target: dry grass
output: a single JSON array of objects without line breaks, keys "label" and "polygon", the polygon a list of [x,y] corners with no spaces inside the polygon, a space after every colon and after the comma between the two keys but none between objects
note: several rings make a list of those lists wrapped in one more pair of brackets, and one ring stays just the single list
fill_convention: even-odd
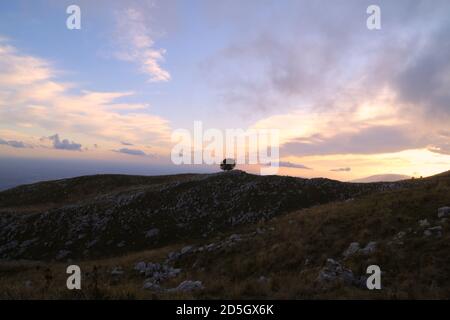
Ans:
[{"label": "dry grass", "polygon": [[[206,289],[189,294],[161,293],[157,294],[142,289],[143,278],[133,271],[134,264],[139,261],[162,262],[169,252],[183,247],[186,243],[109,259],[75,262],[83,271],[82,291],[70,291],[65,288],[67,263],[49,263],[22,261],[0,263],[0,298],[7,299],[179,299],[253,299],[352,299],[450,299],[450,248],[449,223],[443,223],[443,236],[439,238],[426,238],[418,223],[419,219],[428,219],[432,226],[440,223],[437,218],[437,208],[450,204],[450,180],[446,176],[434,182],[408,189],[372,195],[351,201],[326,204],[288,214],[257,225],[241,227],[239,233],[250,233],[258,228],[266,230],[263,234],[257,234],[250,240],[228,249],[209,253],[197,253],[183,258],[175,264],[184,270],[179,276],[164,283],[165,288],[175,287],[184,279],[201,280]],[[339,259],[357,275],[364,275],[367,265],[378,264],[383,272],[382,280],[383,290],[375,291],[336,284],[325,286],[315,280],[327,258]],[[357,241],[364,245],[370,241],[376,241],[378,245],[375,253],[370,256],[355,255],[343,261],[342,253],[352,241]],[[390,244],[397,232],[409,230],[401,245]],[[110,271],[115,266],[121,266],[126,272],[119,280],[111,276]],[[208,239],[207,244],[217,239]],[[258,281],[263,276],[268,280]],[[32,283],[27,287],[27,280]]]}]

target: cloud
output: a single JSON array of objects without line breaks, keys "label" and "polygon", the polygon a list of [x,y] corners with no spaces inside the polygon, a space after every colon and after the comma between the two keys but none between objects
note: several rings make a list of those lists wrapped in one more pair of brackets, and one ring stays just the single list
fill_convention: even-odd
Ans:
[{"label": "cloud", "polygon": [[120,51],[116,53],[116,57],[121,60],[134,62],[140,64],[140,71],[148,75],[151,82],[164,82],[169,81],[171,77],[169,72],[161,67],[160,63],[164,61],[164,57],[166,53],[166,49],[156,49],[154,40],[150,29],[146,23],[146,18],[140,10],[133,8],[128,8],[123,11],[117,16],[118,26],[119,42],[121,43],[121,47]]},{"label": "cloud", "polygon": [[[7,123],[18,131],[25,123],[29,132],[38,132],[47,131],[49,135],[55,132],[69,135],[73,133],[89,141],[108,147],[112,147],[116,141],[126,141],[135,145],[155,145],[155,152],[162,152],[170,146],[170,137],[171,129],[167,120],[149,113],[147,107],[141,108],[141,104],[123,102],[134,92],[98,92],[79,88],[74,84],[69,84],[58,81],[55,77],[56,73],[47,61],[24,54],[4,42],[0,42],[0,118],[3,123]],[[62,147],[75,148],[69,144],[60,141]],[[117,103],[118,98],[123,101]],[[83,145],[83,140],[78,143]]]},{"label": "cloud", "polygon": [[342,168],[332,169],[329,171],[338,172],[350,172],[351,170],[351,168],[347,167],[346,168]]},{"label": "cloud", "polygon": [[[448,17],[450,2],[400,1],[379,1],[382,11],[382,29],[376,32],[368,31],[365,24],[367,3],[363,1],[347,1],[343,4],[324,1],[298,1],[279,5],[269,12],[254,11],[254,1],[238,8],[228,4],[224,6],[211,4],[208,13],[217,24],[229,24],[232,20],[235,30],[249,30],[238,34],[225,46],[210,56],[203,66],[205,78],[218,97],[220,108],[233,108],[259,123],[265,122],[265,128],[280,128],[282,139],[281,157],[292,155],[375,154],[419,148],[446,154],[449,144],[439,136],[438,131],[447,128],[450,118],[450,24]],[[266,21],[283,21],[275,28],[265,27]],[[323,13],[323,5],[333,9]],[[408,13],[403,9],[408,6]]]},{"label": "cloud", "polygon": [[[411,105],[416,110],[421,111],[420,115],[422,116],[435,118],[444,116],[447,120],[450,119],[450,59],[447,58],[450,56],[450,22],[447,18],[445,22],[437,23],[437,26],[433,28],[431,32],[427,32],[426,36],[416,39],[418,42],[414,54],[411,54],[393,79],[392,84],[399,96],[399,100],[406,104],[405,111],[411,112]],[[450,6],[446,8],[449,10]]]},{"label": "cloud", "polygon": [[131,146],[134,144],[131,143],[122,141],[121,144],[127,146]]},{"label": "cloud", "polygon": [[432,145],[428,147],[428,150],[432,152],[446,155],[450,155],[450,143],[444,143],[446,144],[436,145]]},{"label": "cloud", "polygon": [[433,141],[428,147],[428,150],[432,152],[446,155],[450,155],[450,132],[446,129],[445,129],[437,131],[437,136]]},{"label": "cloud", "polygon": [[0,145],[5,145],[16,148],[25,148],[30,147],[25,144],[25,143],[21,141],[11,140],[7,141],[1,138],[0,139]]},{"label": "cloud", "polygon": [[[232,21],[234,28],[249,31],[238,32],[229,45],[212,55],[202,66],[207,81],[214,86],[222,102],[254,116],[261,114],[271,114],[294,107],[299,102],[315,102],[329,99],[344,86],[354,79],[360,78],[368,62],[364,52],[370,47],[373,51],[373,36],[370,42],[362,40],[362,35],[367,31],[364,20],[355,17],[364,16],[367,6],[360,2],[354,2],[350,5],[334,4],[323,1],[304,1],[284,2],[264,15],[253,9],[259,4],[254,1],[244,6],[227,4],[227,8],[212,5],[209,12],[213,18],[228,24]],[[284,21],[275,28],[267,28],[267,21]],[[323,6],[332,7],[332,10],[323,11]]]},{"label": "cloud", "polygon": [[82,145],[74,142],[72,141],[71,143],[68,139],[64,139],[61,141],[58,134],[55,134],[55,135],[48,137],[52,142],[53,140],[53,146],[55,149],[66,150],[81,151],[81,149]]},{"label": "cloud", "polygon": [[122,148],[123,149],[116,150],[114,151],[121,153],[130,155],[139,156],[145,156],[147,155],[144,151],[136,149]]},{"label": "cloud", "polygon": [[54,75],[54,72],[46,61],[32,56],[28,56],[20,55],[16,49],[5,42],[7,41],[0,38],[0,58],[1,56],[0,64],[1,68],[0,77],[0,86],[20,86],[29,85],[39,81],[43,81],[50,78]]},{"label": "cloud", "polygon": [[317,155],[342,154],[371,154],[396,152],[410,149],[423,148],[429,143],[426,137],[412,135],[409,126],[372,126],[372,127],[364,128],[350,132],[337,133],[330,136],[323,136],[319,134],[310,137],[293,139],[281,146],[280,152],[283,156],[292,155],[302,156]]},{"label": "cloud", "polygon": [[[293,163],[284,161],[280,161],[280,162],[275,163],[276,166],[277,163],[278,165],[278,167],[290,168],[303,169],[308,170],[312,170],[312,168],[310,168],[302,164]],[[267,164],[266,166],[270,166],[274,164]]]}]

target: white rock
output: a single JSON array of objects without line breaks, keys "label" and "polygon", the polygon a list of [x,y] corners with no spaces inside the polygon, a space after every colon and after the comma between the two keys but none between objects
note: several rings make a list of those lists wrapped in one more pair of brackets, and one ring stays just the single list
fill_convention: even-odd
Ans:
[{"label": "white rock", "polygon": [[168,270],[168,276],[170,277],[174,277],[178,275],[182,270],[181,268],[170,268],[170,270]]},{"label": "white rock", "polygon": [[327,259],[326,265],[320,272],[318,276],[318,280],[325,283],[337,281],[342,281],[346,284],[355,284],[356,280],[351,270],[343,266],[338,262],[333,259]]},{"label": "white rock", "polygon": [[91,248],[99,241],[95,239],[91,241],[86,244],[86,248]]},{"label": "white rock", "polygon": [[373,241],[367,244],[366,247],[360,250],[361,253],[367,255],[372,253],[376,251],[377,243]]},{"label": "white rock", "polygon": [[160,230],[158,228],[155,228],[148,230],[145,235],[146,238],[152,238],[157,236],[158,235],[159,235]]},{"label": "white rock", "polygon": [[146,281],[145,283],[144,281],[143,288],[147,290],[157,291],[161,291],[161,287],[157,284],[150,281]]},{"label": "white rock", "polygon": [[120,275],[124,274],[124,271],[120,268],[122,267],[113,267],[115,268],[111,271],[111,275],[119,276]]},{"label": "white rock", "polygon": [[145,276],[151,276],[155,273],[162,270],[162,268],[160,264],[158,263],[148,263],[146,266],[145,270],[144,268]]},{"label": "white rock", "polygon": [[450,207],[442,207],[438,209],[438,218],[449,217],[450,215]]},{"label": "white rock", "polygon": [[176,252],[170,252],[168,255],[168,260],[171,261],[176,260],[178,257],[179,259],[180,253]]},{"label": "white rock", "polygon": [[141,261],[137,263],[136,264],[134,268],[136,270],[142,273],[143,272],[145,272],[147,265],[144,261]]},{"label": "white rock", "polygon": [[241,239],[240,235],[236,234],[234,234],[230,236],[229,239],[231,241],[240,241]]},{"label": "white rock", "polygon": [[406,233],[405,231],[401,231],[394,237],[399,240],[403,238],[406,234]]},{"label": "white rock", "polygon": [[182,255],[186,254],[192,251],[193,247],[194,246],[187,246],[183,248],[182,248],[180,252]]},{"label": "white rock", "polygon": [[186,280],[179,284],[179,286],[168,291],[176,291],[187,292],[195,290],[199,290],[204,289],[204,286],[203,286],[201,281],[196,281]]},{"label": "white rock", "polygon": [[428,228],[428,229],[424,231],[424,236],[429,237],[433,235],[433,236],[437,237],[441,237],[442,235],[442,230],[443,230],[442,226],[434,226],[436,227]]},{"label": "white rock", "polygon": [[357,242],[352,242],[349,246],[344,252],[343,255],[344,257],[348,257],[356,253],[360,250],[360,244]]},{"label": "white rock", "polygon": [[422,227],[428,227],[430,224],[427,219],[422,219],[424,220],[419,220],[419,225]]},{"label": "white rock", "polygon": [[60,250],[56,256],[56,260],[61,260],[65,258],[70,255],[71,252],[67,250]]}]

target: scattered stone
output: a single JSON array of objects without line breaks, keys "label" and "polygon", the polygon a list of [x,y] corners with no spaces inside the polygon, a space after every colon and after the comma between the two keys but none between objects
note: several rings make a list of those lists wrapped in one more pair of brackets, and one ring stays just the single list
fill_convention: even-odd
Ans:
[{"label": "scattered stone", "polygon": [[162,288],[157,284],[150,281],[146,281],[148,282],[144,282],[143,287],[143,289],[154,291],[162,291]]},{"label": "scattered stone", "polygon": [[348,257],[356,253],[360,250],[360,246],[359,242],[352,242],[349,246],[344,252],[343,255],[344,257]]},{"label": "scattered stone", "polygon": [[407,234],[406,233],[405,231],[401,231],[394,237],[399,240],[405,238],[403,237]]},{"label": "scattered stone", "polygon": [[2,253],[13,249],[17,247],[18,245],[18,241],[14,240],[15,241],[12,241],[2,246],[0,246],[0,253]]},{"label": "scattered stone", "polygon": [[29,246],[40,239],[36,238],[34,239],[27,240],[21,243],[20,246],[21,248],[25,248]]},{"label": "scattered stone", "polygon": [[348,285],[355,284],[356,280],[351,270],[341,265],[340,263],[333,259],[329,258],[326,263],[325,267],[319,272],[318,279],[321,282],[328,283],[338,281],[340,281]]},{"label": "scattered stone", "polygon": [[449,217],[450,215],[450,207],[442,207],[438,209],[438,218],[440,218]]},{"label": "scattered stone", "polygon": [[180,252],[182,256],[183,255],[189,253],[193,250],[193,246],[185,246],[187,247],[183,247]]},{"label": "scattered stone", "polygon": [[419,223],[420,227],[426,227],[430,226],[430,224],[427,219],[422,219],[424,220],[419,220]]},{"label": "scattered stone", "polygon": [[61,260],[69,256],[72,253],[68,250],[60,250],[56,256],[55,259],[57,260]]},{"label": "scattered stone", "polygon": [[115,268],[111,271],[111,275],[115,276],[119,276],[124,274],[124,272],[121,267],[113,267]]},{"label": "scattered stone", "polygon": [[237,234],[234,234],[230,236],[229,239],[231,241],[239,241],[241,240],[241,236]]},{"label": "scattered stone", "polygon": [[427,237],[433,236],[437,237],[441,237],[442,235],[442,230],[443,230],[442,226],[434,226],[436,227],[429,228],[424,231],[424,236]]},{"label": "scattered stone", "polygon": [[145,235],[146,238],[152,238],[158,236],[160,231],[158,228],[155,228],[148,230]]},{"label": "scattered stone", "polygon": [[355,254],[359,254],[368,255],[372,253],[376,250],[377,243],[373,241],[367,244],[364,248],[361,248],[359,243],[357,242],[352,242],[346,250],[344,251],[343,255],[346,259],[347,258]]},{"label": "scattered stone", "polygon": [[367,255],[371,254],[376,251],[377,243],[378,242],[372,241],[367,244],[365,248],[361,249],[360,252],[365,255]]},{"label": "scattered stone", "polygon": [[140,272],[141,273],[145,273],[145,272],[147,265],[144,261],[141,261],[137,263],[136,264],[134,268],[136,270]]},{"label": "scattered stone", "polygon": [[256,231],[257,234],[261,235],[265,233],[265,231],[263,229],[259,228],[257,228]]},{"label": "scattered stone", "polygon": [[186,280],[181,283],[180,283],[178,287],[171,289],[167,290],[170,292],[176,291],[177,292],[188,292],[196,290],[200,290],[204,289],[204,287],[201,281],[198,281]]},{"label": "scattered stone", "polygon": [[180,253],[178,252],[170,252],[168,255],[168,261],[170,262],[174,261],[180,257]]},{"label": "scattered stone", "polygon": [[146,265],[146,266],[143,273],[144,273],[146,277],[152,276],[156,273],[162,271],[163,267],[158,263],[151,263],[151,262]]},{"label": "scattered stone", "polygon": [[258,278],[258,282],[261,283],[267,283],[271,280],[270,279],[264,276],[262,276]]},{"label": "scattered stone", "polygon": [[86,244],[86,248],[91,248],[99,241],[97,240],[93,240],[91,241]]},{"label": "scattered stone", "polygon": [[171,278],[176,276],[183,270],[180,268],[170,268],[168,271],[168,276]]},{"label": "scattered stone", "polygon": [[134,268],[139,271],[140,274],[145,274],[146,279],[145,279],[144,283],[150,282],[158,285],[163,281],[177,276],[183,269],[177,268],[173,268],[167,264],[151,263],[139,262]]},{"label": "scattered stone", "polygon": [[[397,245],[402,245],[404,244],[403,239],[406,235],[408,233],[404,231],[400,231],[394,236],[392,241],[388,241],[387,244],[390,245],[396,244]],[[409,234],[412,231],[408,229]]]}]

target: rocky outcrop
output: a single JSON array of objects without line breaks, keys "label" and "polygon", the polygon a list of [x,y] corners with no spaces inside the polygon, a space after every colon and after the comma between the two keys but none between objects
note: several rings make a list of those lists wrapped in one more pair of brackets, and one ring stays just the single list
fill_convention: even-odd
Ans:
[{"label": "rocky outcrop", "polygon": [[374,241],[367,243],[366,247],[361,248],[359,242],[352,242],[349,246],[344,252],[343,254],[344,258],[348,258],[356,254],[368,255],[371,254],[376,251],[377,245],[378,244]]},{"label": "rocky outcrop", "polygon": [[450,207],[442,207],[438,209],[438,218],[450,217]]},{"label": "rocky outcrop", "polygon": [[181,283],[175,288],[172,289],[168,289],[169,292],[188,292],[196,290],[200,290],[204,289],[204,287],[201,281],[198,281],[186,280]]},{"label": "rocky outcrop", "polygon": [[340,282],[346,285],[360,285],[360,280],[355,277],[353,273],[350,269],[345,267],[337,261],[333,259],[329,258],[326,262],[325,266],[320,270],[317,280],[322,283],[328,284],[338,282]]},{"label": "rocky outcrop", "polygon": [[[241,171],[234,171],[215,174],[156,177],[99,176],[68,179],[20,187],[0,193],[0,259],[18,259],[59,260],[93,258],[158,247],[183,239],[198,239],[207,237],[218,232],[228,231],[240,225],[269,219],[286,212],[332,201],[350,199],[373,192],[400,188],[402,184],[389,183],[361,184],[340,182],[327,179],[306,179],[276,176],[259,176],[247,174]],[[19,211],[24,202],[28,205],[39,204],[31,213]]]}]

